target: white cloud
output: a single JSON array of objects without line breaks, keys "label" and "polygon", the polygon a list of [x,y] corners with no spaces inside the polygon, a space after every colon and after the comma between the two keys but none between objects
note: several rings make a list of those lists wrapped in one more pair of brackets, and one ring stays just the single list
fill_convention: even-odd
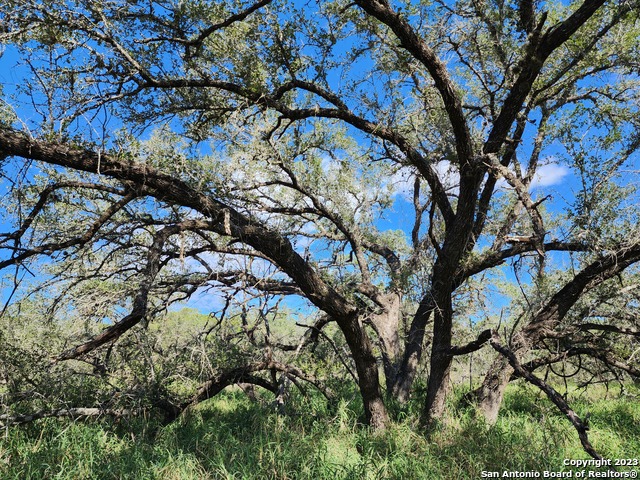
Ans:
[{"label": "white cloud", "polygon": [[[414,172],[408,168],[401,168],[396,171],[385,183],[390,186],[394,196],[397,195],[410,202],[412,201],[414,184]],[[384,178],[382,181],[385,182]]]},{"label": "white cloud", "polygon": [[[566,177],[571,174],[569,167],[558,163],[555,157],[549,156],[542,165],[539,165],[532,181],[529,189],[532,190],[539,187],[547,187],[560,184],[566,181]],[[504,177],[500,177],[496,185],[496,189],[502,189],[511,190],[512,188]]]},{"label": "white cloud", "polygon": [[531,185],[531,188],[544,187],[560,184],[566,176],[570,175],[570,170],[567,166],[554,163],[549,163],[539,167],[537,170]]},{"label": "white cloud", "polygon": [[450,194],[458,195],[459,191],[460,176],[457,167],[446,160],[442,160],[436,164],[435,169],[446,191]]},{"label": "white cloud", "polygon": [[[399,196],[412,203],[415,177],[415,170],[409,167],[400,169],[390,178],[389,183],[392,187],[394,194]],[[437,176],[439,178],[448,194],[453,195],[457,195],[459,191],[459,173],[456,167],[446,160],[435,163],[434,169]],[[427,188],[424,181],[422,189]]]}]

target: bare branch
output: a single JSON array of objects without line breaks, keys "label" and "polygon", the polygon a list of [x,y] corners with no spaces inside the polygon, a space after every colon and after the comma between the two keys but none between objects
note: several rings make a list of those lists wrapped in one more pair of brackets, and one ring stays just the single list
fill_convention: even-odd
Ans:
[{"label": "bare branch", "polygon": [[547,335],[555,336],[553,330],[584,292],[619,274],[627,268],[640,260],[640,243],[635,243],[630,245],[622,247],[615,251],[609,252],[590,264],[582,270],[569,282],[562,288],[539,310],[535,313],[531,322],[524,328],[523,335],[533,343]]},{"label": "bare branch", "polygon": [[481,332],[476,340],[472,341],[465,345],[461,346],[452,346],[449,350],[449,354],[453,356],[465,355],[476,351],[480,349],[491,339],[492,335],[492,331],[488,329]]},{"label": "bare branch", "polygon": [[235,23],[242,21],[247,18],[250,14],[271,3],[274,0],[262,0],[252,5],[241,12],[232,15],[223,21],[212,25],[205,29],[195,38],[185,43],[188,45],[198,47],[212,34],[217,31],[227,27]]},{"label": "bare branch", "polygon": [[143,412],[141,410],[121,409],[85,408],[69,408],[46,411],[41,411],[30,414],[21,414],[17,415],[5,414],[0,415],[0,426],[5,427],[22,424],[29,423],[33,421],[45,418],[59,418],[63,417],[76,419],[81,418],[109,416],[118,418],[134,416]]},{"label": "bare branch", "polygon": [[501,344],[498,336],[494,333],[490,341],[493,348],[506,358],[511,366],[517,374],[544,392],[547,396],[567,418],[572,424],[578,433],[582,445],[585,451],[594,458],[600,460],[604,458],[594,449],[589,440],[587,432],[588,428],[580,418],[569,406],[565,400],[556,390],[523,367],[513,352]]},{"label": "bare branch", "polygon": [[58,357],[57,361],[67,360],[77,358],[90,352],[109,342],[117,340],[120,336],[143,320],[147,314],[147,303],[149,294],[156,277],[160,269],[160,258],[164,244],[169,237],[184,230],[208,225],[202,221],[186,221],[180,224],[172,225],[164,228],[154,236],[153,242],[148,251],[147,262],[141,283],[137,294],[133,301],[132,309],[129,315],[86,342],[63,353]]},{"label": "bare branch", "polygon": [[315,386],[329,400],[332,394],[325,388],[321,386],[320,382],[314,377],[295,367],[274,361],[263,361],[235,368],[217,375],[210,379],[200,386],[196,394],[186,403],[180,409],[185,411],[205,400],[212,398],[225,388],[230,385],[238,383],[255,383],[268,389],[275,392],[277,389],[277,385],[269,384],[263,381],[250,382],[258,378],[251,375],[253,373],[273,370],[282,372],[288,375],[294,376]]},{"label": "bare branch", "polygon": [[366,12],[386,25],[393,31],[400,41],[403,48],[407,49],[412,55],[426,67],[434,81],[442,99],[451,124],[456,141],[457,160],[462,167],[468,166],[471,162],[473,157],[473,145],[470,132],[462,108],[461,101],[456,91],[456,87],[450,77],[445,64],[439,59],[435,53],[418,35],[406,20],[401,15],[394,11],[386,0],[357,0],[354,2]]},{"label": "bare branch", "polygon": [[585,331],[595,330],[611,332],[620,334],[633,336],[640,337],[640,330],[633,329],[624,327],[619,327],[614,325],[594,323],[585,322],[578,325],[578,329]]}]

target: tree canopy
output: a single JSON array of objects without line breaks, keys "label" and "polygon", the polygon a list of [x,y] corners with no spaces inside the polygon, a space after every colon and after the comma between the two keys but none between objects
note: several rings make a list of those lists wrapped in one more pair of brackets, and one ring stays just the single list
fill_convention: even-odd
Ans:
[{"label": "tree canopy", "polygon": [[[154,329],[170,305],[189,302],[213,314],[200,335],[228,339],[215,345],[216,356],[234,343],[215,329],[234,324],[253,345],[242,352],[243,364],[222,362],[175,412],[233,382],[248,382],[279,392],[278,382],[259,375],[270,370],[296,382],[309,382],[328,392],[312,372],[319,343],[357,383],[369,425],[382,429],[389,421],[388,400],[407,401],[418,378],[427,382],[422,421],[426,426],[443,416],[455,359],[492,346],[495,352],[473,397],[489,421],[495,421],[507,383],[520,377],[540,387],[576,426],[586,449],[595,456],[582,421],[538,371],[579,371],[588,380],[638,378],[638,263],[640,259],[638,191],[640,30],[639,1],[437,0],[414,2],[375,0],[295,2],[280,0],[210,2],[198,0],[144,2],[3,0],[0,9],[5,59],[16,59],[15,85],[4,84],[0,131],[4,192],[0,266],[6,274],[4,316],[11,324],[28,310],[44,324],[86,323],[60,341],[55,365],[81,360],[107,372],[116,350],[141,328]],[[280,340],[271,325],[285,308],[290,330]]]}]

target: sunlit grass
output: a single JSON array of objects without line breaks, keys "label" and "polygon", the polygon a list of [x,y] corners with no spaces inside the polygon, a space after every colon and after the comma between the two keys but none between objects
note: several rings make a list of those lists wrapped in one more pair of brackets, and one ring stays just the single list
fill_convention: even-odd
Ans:
[{"label": "sunlit grass", "polygon": [[[0,440],[0,479],[159,479],[400,479],[481,478],[481,471],[528,470],[561,470],[564,458],[587,458],[572,427],[547,401],[532,390],[515,386],[509,391],[498,423],[490,428],[477,419],[472,409],[452,410],[450,421],[427,437],[416,430],[414,414],[405,415],[384,434],[372,434],[358,422],[356,405],[343,401],[329,411],[298,399],[291,403],[289,416],[276,416],[268,401],[256,403],[236,392],[227,392],[171,425],[162,426],[150,419],[136,419],[116,424],[106,421],[76,422],[50,419],[4,432]],[[588,400],[583,397],[573,402],[577,412],[591,412],[591,439],[596,449],[611,458],[637,457],[640,450],[640,402],[629,398]]]}]

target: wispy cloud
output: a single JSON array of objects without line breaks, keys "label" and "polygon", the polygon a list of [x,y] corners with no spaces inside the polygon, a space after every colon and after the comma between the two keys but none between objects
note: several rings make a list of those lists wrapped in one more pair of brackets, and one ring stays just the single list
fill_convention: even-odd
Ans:
[{"label": "wispy cloud", "polygon": [[203,313],[216,312],[222,309],[225,303],[224,296],[213,288],[200,288],[186,302],[178,304],[181,307],[193,308]]},{"label": "wispy cloud", "polygon": [[544,165],[543,165],[538,168],[531,185],[531,188],[543,187],[557,185],[563,182],[564,178],[570,174],[570,170],[567,166],[555,163],[549,163]]},{"label": "wispy cloud", "polygon": [[[392,187],[394,194],[400,196],[408,201],[412,201],[415,177],[415,171],[410,168],[401,168],[389,179],[389,183]],[[459,190],[459,173],[456,167],[446,160],[435,163],[434,169],[438,177],[449,194],[456,195]],[[423,189],[428,187],[423,185]]]},{"label": "wispy cloud", "polygon": [[[530,186],[530,190],[543,187],[558,185],[566,181],[571,172],[570,168],[565,165],[558,163],[555,157],[550,156],[545,159],[544,163],[538,166],[535,174]],[[497,183],[496,188],[510,190],[512,188],[506,180],[505,178],[500,178]]]}]

